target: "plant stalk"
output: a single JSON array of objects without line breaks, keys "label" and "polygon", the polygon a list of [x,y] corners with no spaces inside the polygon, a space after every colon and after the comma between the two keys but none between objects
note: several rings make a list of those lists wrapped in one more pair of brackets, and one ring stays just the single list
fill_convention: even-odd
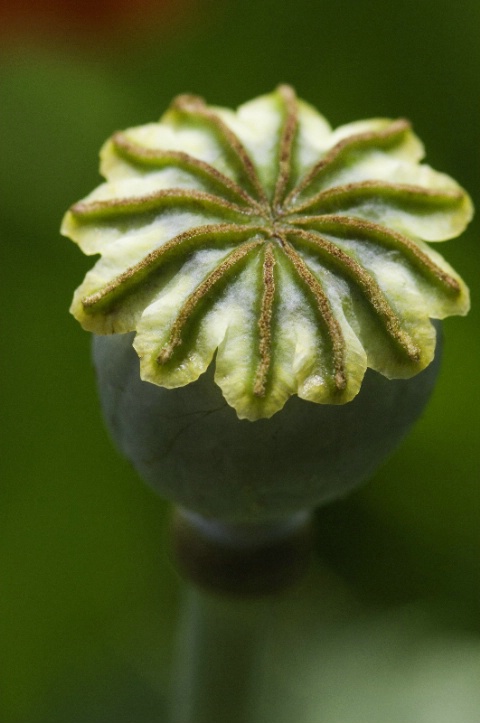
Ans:
[{"label": "plant stalk", "polygon": [[255,712],[252,708],[257,697],[256,691],[261,685],[265,643],[268,633],[269,612],[273,600],[266,598],[250,600],[212,596],[187,583],[184,588],[184,597],[180,620],[171,704],[170,723],[249,723],[254,720]]},{"label": "plant stalk", "polygon": [[179,569],[187,579],[183,586],[183,601],[180,619],[171,698],[170,723],[253,723],[264,676],[265,654],[274,614],[276,598],[307,570],[312,544],[310,513],[299,513],[286,520],[253,525],[224,523],[206,519],[179,509],[174,518],[172,529],[173,550]]}]

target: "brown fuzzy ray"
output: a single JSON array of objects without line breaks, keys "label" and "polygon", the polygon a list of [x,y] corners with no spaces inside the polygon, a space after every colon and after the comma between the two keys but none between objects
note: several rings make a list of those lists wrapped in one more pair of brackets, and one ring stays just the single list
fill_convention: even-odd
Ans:
[{"label": "brown fuzzy ray", "polygon": [[320,234],[299,229],[289,229],[288,236],[312,246],[337,267],[346,276],[358,286],[376,314],[381,320],[388,334],[405,355],[414,363],[420,360],[420,351],[408,333],[401,328],[401,323],[375,279],[356,261],[334,244]]},{"label": "brown fuzzy ray", "polygon": [[280,85],[278,90],[283,102],[285,110],[285,119],[279,144],[278,175],[274,195],[273,206],[275,210],[280,208],[291,176],[292,166],[292,152],[298,125],[298,105],[295,91],[289,85]]},{"label": "brown fuzzy ray", "polygon": [[265,242],[263,239],[258,239],[243,244],[232,251],[207,277],[189,296],[183,305],[171,329],[169,340],[163,347],[157,358],[157,363],[164,364],[168,362],[172,357],[177,347],[182,344],[182,334],[186,324],[200,301],[205,298],[212,288],[224,278],[225,274],[229,272],[233,267],[241,261],[254,249]]},{"label": "brown fuzzy ray", "polygon": [[254,198],[247,193],[241,186],[210,164],[182,151],[163,150],[147,148],[129,139],[125,133],[119,131],[111,139],[114,148],[118,156],[133,165],[148,168],[159,169],[170,166],[178,167],[210,182],[226,193],[234,196],[252,208],[256,213],[261,213],[263,209]]},{"label": "brown fuzzy ray", "polygon": [[346,389],[347,381],[345,367],[345,340],[340,326],[333,313],[329,300],[320,283],[310,270],[305,262],[282,233],[279,237],[282,243],[283,250],[290,260],[298,276],[309,290],[315,301],[315,307],[325,326],[332,348],[332,363],[335,388],[339,391]]},{"label": "brown fuzzy ray", "polygon": [[254,394],[258,397],[264,397],[266,393],[266,386],[272,358],[272,324],[273,306],[275,295],[275,278],[274,271],[275,263],[275,258],[273,250],[273,243],[266,244],[263,266],[263,294],[260,315],[258,320],[259,336],[259,350],[260,360],[256,372],[254,386]]},{"label": "brown fuzzy ray", "polygon": [[90,222],[114,219],[150,212],[159,211],[165,209],[169,210],[173,207],[190,207],[194,212],[200,208],[211,207],[222,211],[226,211],[243,216],[254,216],[252,210],[238,205],[214,195],[189,189],[174,188],[161,190],[147,195],[105,200],[106,201],[82,201],[73,205],[69,210],[79,222]]},{"label": "brown fuzzy ray", "polygon": [[406,119],[400,119],[392,122],[386,129],[355,134],[343,139],[333,146],[326,154],[300,181],[296,187],[292,189],[285,201],[285,205],[290,204],[313,183],[319,179],[323,173],[331,169],[334,164],[338,161],[341,155],[351,150],[358,150],[378,145],[382,148],[392,145],[400,141],[407,131],[411,130],[411,124]]},{"label": "brown fuzzy ray", "polygon": [[406,199],[411,203],[428,204],[430,209],[437,207],[450,208],[455,207],[464,197],[463,192],[455,189],[441,190],[410,184],[400,184],[383,181],[368,180],[334,187],[321,192],[295,206],[288,208],[288,214],[296,214],[315,209],[328,211],[331,207],[340,206],[346,202],[348,208],[348,201],[369,200],[373,199],[377,201],[385,199],[390,200]]},{"label": "brown fuzzy ray", "polygon": [[267,207],[268,201],[254,165],[245,147],[237,136],[220,117],[216,112],[207,107],[207,106],[202,98],[192,95],[180,95],[172,102],[172,108],[188,116],[200,118],[209,125],[212,130],[223,140],[224,145],[236,159],[242,168],[244,174],[250,185],[255,192],[258,200]]},{"label": "brown fuzzy ray", "polygon": [[413,263],[419,271],[441,285],[447,291],[458,295],[462,289],[456,279],[447,273],[432,260],[428,255],[424,253],[414,241],[406,236],[379,224],[355,217],[336,215],[325,215],[323,216],[309,216],[301,218],[292,219],[292,225],[298,225],[339,236],[345,236],[355,239],[364,240],[399,250]]},{"label": "brown fuzzy ray", "polygon": [[167,259],[171,259],[179,252],[191,243],[198,244],[206,244],[224,239],[229,244],[236,238],[240,243],[263,231],[263,227],[237,225],[233,224],[219,224],[202,226],[191,229],[176,236],[144,257],[141,261],[127,269],[95,293],[85,297],[82,302],[85,311],[94,313],[98,310],[102,312],[108,311],[109,305],[118,303],[118,299],[129,294],[150,274],[155,272]]}]

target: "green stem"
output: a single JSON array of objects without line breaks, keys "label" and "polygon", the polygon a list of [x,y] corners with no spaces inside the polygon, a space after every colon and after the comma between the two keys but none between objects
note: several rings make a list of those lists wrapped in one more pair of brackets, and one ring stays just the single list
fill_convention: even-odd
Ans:
[{"label": "green stem", "polygon": [[286,519],[256,524],[222,522],[205,518],[185,510],[176,510],[172,526],[172,546],[177,565],[189,582],[184,584],[182,609],[179,625],[176,663],[174,670],[170,723],[254,723],[266,672],[265,658],[280,593],[297,581],[307,569],[312,545],[310,512],[300,512]]},{"label": "green stem", "polygon": [[254,701],[258,699],[255,691],[261,686],[263,662],[269,628],[270,611],[274,602],[273,598],[265,598],[250,600],[214,596],[203,592],[193,586],[185,584],[183,609],[181,614],[172,695],[170,723],[247,723],[254,720]]}]

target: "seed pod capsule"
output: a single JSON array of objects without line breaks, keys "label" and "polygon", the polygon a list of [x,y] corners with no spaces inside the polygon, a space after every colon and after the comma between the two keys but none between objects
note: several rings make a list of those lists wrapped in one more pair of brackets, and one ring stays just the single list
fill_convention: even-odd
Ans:
[{"label": "seed pod capsule", "polygon": [[436,331],[430,320],[468,312],[468,290],[459,276],[426,242],[442,241],[460,234],[472,216],[471,200],[453,179],[420,163],[424,149],[406,120],[373,119],[349,124],[332,131],[326,120],[285,85],[240,107],[236,112],[209,106],[197,96],[178,96],[161,121],[114,134],[102,150],[102,172],[108,181],[67,212],[61,231],[78,243],[85,253],[102,255],[75,294],[71,311],[86,329],[95,333],[94,356],[103,408],[116,443],[147,481],[174,502],[200,515],[239,523],[283,518],[342,495],[368,476],[395,446],[423,408],[434,382]]}]

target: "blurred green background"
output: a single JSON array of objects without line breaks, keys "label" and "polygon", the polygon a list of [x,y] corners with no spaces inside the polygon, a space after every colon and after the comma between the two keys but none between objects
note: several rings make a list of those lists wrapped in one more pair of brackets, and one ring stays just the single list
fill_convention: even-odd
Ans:
[{"label": "blurred green background", "polygon": [[[428,163],[458,179],[480,207],[479,97],[480,93],[480,4],[475,0],[456,3],[445,0],[366,1],[186,0],[182,3],[144,2],[124,13],[124,3],[90,3],[0,3],[0,197],[2,424],[0,503],[0,720],[4,723],[148,723],[163,720],[181,585],[169,561],[167,541],[168,506],[147,489],[112,447],[103,426],[96,397],[88,337],[67,313],[71,295],[92,263],[57,232],[64,210],[98,184],[97,153],[104,140],[115,130],[157,119],[175,94],[196,92],[214,104],[234,106],[287,81],[335,125],[370,116],[409,117],[426,145]],[[480,397],[478,374],[480,359],[480,254],[478,221],[474,221],[465,235],[440,249],[471,287],[473,308],[468,318],[446,321],[443,369],[431,404],[405,443],[369,484],[347,499],[317,512],[318,543],[315,567],[300,592],[292,593],[279,613],[289,644],[297,645],[296,666],[306,665],[314,688],[317,653],[335,680],[322,699],[330,698],[331,711],[322,718],[310,709],[301,718],[299,699],[312,701],[308,691],[298,695],[289,720],[321,721],[377,721],[367,703],[381,691],[387,697],[381,720],[390,720],[412,659],[431,677],[430,697],[449,671],[471,665],[448,700],[473,700],[480,658]],[[446,719],[450,722],[480,721],[480,708],[472,705]],[[382,670],[351,664],[360,647]],[[425,641],[420,664],[405,640]],[[416,721],[423,698],[405,695],[419,704],[401,722]],[[283,720],[272,702],[261,720]],[[440,722],[446,703],[424,721]],[[290,653],[285,648],[271,652],[277,661]],[[329,668],[325,650],[335,651]],[[355,708],[363,694],[367,708]],[[403,663],[390,659],[393,648]],[[328,642],[319,633],[329,628]]]}]

